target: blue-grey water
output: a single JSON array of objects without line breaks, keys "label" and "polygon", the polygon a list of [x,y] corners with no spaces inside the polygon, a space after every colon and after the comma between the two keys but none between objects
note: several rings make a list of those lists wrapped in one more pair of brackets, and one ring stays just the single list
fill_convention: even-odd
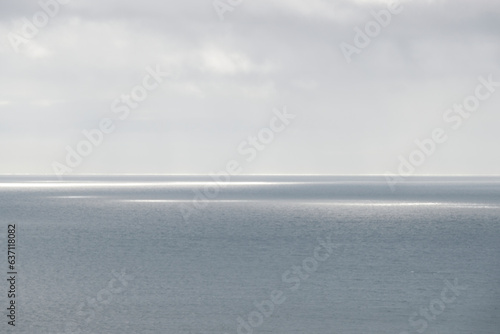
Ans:
[{"label": "blue-grey water", "polygon": [[[2,176],[0,180],[0,254],[0,306],[3,310],[0,333],[161,333],[166,334],[247,333],[309,333],[313,334],[380,333],[500,334],[500,177],[411,177],[391,191],[383,177],[309,177],[247,176],[233,177],[230,183],[217,187],[206,177],[182,176],[105,176],[67,177],[60,181],[52,177]],[[16,224],[16,327],[8,325],[7,227]]]}]

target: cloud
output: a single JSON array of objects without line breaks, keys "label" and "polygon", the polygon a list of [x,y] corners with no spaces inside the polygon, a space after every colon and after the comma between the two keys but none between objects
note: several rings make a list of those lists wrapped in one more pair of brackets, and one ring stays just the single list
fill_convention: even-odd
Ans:
[{"label": "cloud", "polygon": [[[211,2],[167,1],[72,1],[58,11],[19,54],[9,46],[8,33],[21,33],[23,17],[29,20],[42,9],[37,2],[5,2],[0,11],[0,62],[2,66],[0,109],[3,124],[0,135],[6,140],[0,151],[10,163],[0,166],[0,173],[28,172],[52,173],[49,161],[63,158],[65,145],[76,145],[83,129],[95,126],[102,117],[116,118],[110,107],[114,99],[129,92],[143,80],[147,66],[159,66],[175,74],[150,95],[121,127],[116,136],[122,138],[121,142],[110,137],[78,172],[122,171],[169,173],[206,173],[232,154],[233,147],[249,134],[263,126],[273,107],[286,106],[300,116],[288,133],[283,135],[275,146],[263,153],[261,162],[256,163],[253,172],[276,173],[280,170],[296,173],[384,173],[397,159],[397,152],[410,149],[413,140],[441,122],[442,112],[452,104],[457,103],[473,89],[479,75],[495,74],[500,78],[499,64],[500,2],[481,0],[472,2],[464,0],[402,1],[403,11],[348,65],[339,48],[341,42],[353,43],[355,26],[363,28],[373,14],[387,7],[387,1],[265,0],[244,1],[220,20]],[[493,173],[500,173],[498,164],[483,165],[495,155],[499,134],[479,121],[498,122],[494,98],[486,103],[464,131],[457,134],[457,141],[471,143],[460,153],[444,153],[425,172],[446,173],[450,168],[444,157],[463,161],[463,170]],[[121,167],[110,160],[111,156],[127,163]],[[484,147],[485,153],[478,156],[473,145]],[[23,152],[23,159],[17,160],[16,152]],[[163,145],[169,148],[164,151],[158,149]],[[144,133],[155,133],[146,139]]]}]

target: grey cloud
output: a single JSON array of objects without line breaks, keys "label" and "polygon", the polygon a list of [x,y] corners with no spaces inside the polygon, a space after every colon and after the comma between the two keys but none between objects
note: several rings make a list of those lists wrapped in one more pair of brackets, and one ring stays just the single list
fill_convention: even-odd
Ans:
[{"label": "grey cloud", "polygon": [[[272,108],[285,105],[299,115],[294,127],[267,150],[251,171],[263,173],[289,172],[300,173],[383,173],[397,161],[397,156],[411,149],[413,140],[440,125],[442,112],[453,103],[458,103],[474,89],[478,76],[495,72],[500,80],[499,3],[492,1],[406,1],[402,12],[348,65],[338,47],[341,42],[352,43],[355,26],[363,27],[371,18],[370,11],[386,8],[384,2],[263,0],[245,1],[220,21],[210,1],[197,2],[183,1],[79,1],[73,0],[33,39],[30,51],[17,54],[8,47],[7,36],[21,17],[29,17],[40,9],[36,2],[4,2],[0,16],[0,28],[4,48],[0,50],[2,73],[0,84],[0,136],[10,145],[3,154],[12,161],[0,168],[0,173],[13,173],[19,170],[43,173],[51,173],[50,160],[63,158],[65,145],[75,145],[81,138],[81,130],[94,126],[103,117],[117,118],[110,110],[111,102],[141,82],[147,66],[159,65],[178,74],[152,93],[120,128],[115,138],[109,137],[88,160],[81,172],[141,171],[150,161],[158,165],[152,169],[159,173],[206,172],[233,154],[232,149],[246,136],[264,126]],[[468,141],[461,152],[450,142],[450,153],[434,157],[442,164],[431,164],[425,172],[445,173],[452,169],[446,159],[468,160],[462,169],[482,173],[498,173],[499,164],[483,167],[494,153],[477,156],[474,145],[485,147],[487,152],[494,152],[499,138],[496,129],[481,126],[479,115],[465,131],[456,134],[458,142]],[[480,108],[488,123],[500,121],[493,98]],[[168,151],[143,150],[154,143],[155,137],[159,146],[166,144]],[[119,166],[104,153],[130,165]],[[24,158],[16,164],[17,151],[25,152]],[[140,163],[128,156],[141,156]],[[31,146],[27,139],[37,135]],[[173,157],[181,161],[170,163]]]}]

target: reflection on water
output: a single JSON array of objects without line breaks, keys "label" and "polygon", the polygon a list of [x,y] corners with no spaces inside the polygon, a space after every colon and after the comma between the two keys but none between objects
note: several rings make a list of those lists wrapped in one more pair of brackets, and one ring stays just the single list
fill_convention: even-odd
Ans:
[{"label": "reflection on water", "polygon": [[[496,178],[422,178],[403,184],[393,194],[383,178],[335,177],[242,177],[199,205],[200,197],[212,183],[202,177],[100,177],[69,177],[67,182],[55,182],[36,177],[0,177],[0,219],[4,225],[16,223],[20,273],[19,322],[15,332],[24,334],[67,333],[65,326],[69,322],[84,333],[150,334],[238,333],[238,318],[249,314],[276,289],[286,292],[286,298],[254,333],[288,334],[293,333],[388,333],[415,332],[408,319],[422,307],[428,307],[444,288],[443,280],[457,280],[469,288],[434,321],[428,321],[428,333],[452,334],[497,334],[500,323],[498,315],[500,296],[500,184]],[[282,274],[313,255],[319,241],[328,237],[344,250],[341,255],[331,257],[302,279],[296,291],[290,288],[296,284],[283,281]],[[94,303],[121,270],[135,278],[108,303]],[[193,211],[187,223],[180,214],[182,206],[194,206],[196,201],[201,208]],[[99,310],[87,322],[93,304]]]}]

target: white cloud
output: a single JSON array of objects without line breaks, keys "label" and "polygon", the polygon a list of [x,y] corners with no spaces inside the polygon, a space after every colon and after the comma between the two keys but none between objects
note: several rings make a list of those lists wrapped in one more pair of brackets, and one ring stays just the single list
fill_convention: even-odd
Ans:
[{"label": "white cloud", "polygon": [[[500,24],[497,19],[500,9],[499,1],[405,1],[403,12],[348,66],[338,47],[340,41],[352,40],[355,26],[363,26],[371,17],[370,11],[386,8],[386,1],[268,0],[245,1],[220,22],[210,2],[168,1],[89,1],[69,3],[31,42],[27,51],[17,54],[11,49],[6,36],[14,27],[12,22],[39,10],[37,3],[13,2],[4,4],[0,17],[0,62],[2,69],[0,80],[0,135],[8,139],[0,152],[9,163],[0,165],[0,174],[18,170],[37,172],[51,170],[45,163],[64,155],[64,147],[78,141],[81,130],[95,125],[103,117],[115,117],[110,108],[111,101],[141,82],[147,66],[159,66],[177,74],[149,96],[117,133],[127,140],[122,148],[119,139],[109,139],[88,164],[111,172],[116,166],[105,157],[114,156],[130,163],[130,170],[139,171],[145,166],[161,166],[154,172],[179,173],[189,167],[190,172],[205,173],[234,145],[262,123],[272,108],[286,105],[301,117],[280,141],[280,159],[265,156],[254,172],[276,172],[278,168],[297,173],[344,173],[350,170],[371,173],[385,173],[386,158],[373,159],[374,150],[384,157],[398,146],[386,144],[412,142],[411,136],[427,131],[433,124],[435,114],[467,93],[479,75],[494,73],[500,78]],[[463,170],[499,172],[500,166],[480,164],[496,154],[500,133],[492,127],[481,128],[479,123],[460,134],[460,140],[470,142],[462,153],[467,164]],[[491,101],[481,112],[488,115],[488,124],[500,121]],[[446,172],[446,163],[437,154],[433,172]],[[157,146],[168,147],[162,155],[149,148],[157,137]],[[480,160],[470,147],[484,147],[484,159]],[[134,154],[144,159],[134,165]],[[22,150],[24,156],[19,161],[15,153]],[[37,133],[27,137],[27,130]],[[28,144],[36,139],[37,147]],[[140,135],[154,133],[146,139]],[[183,161],[171,162],[174,157]],[[373,164],[359,163],[374,160]]]}]

